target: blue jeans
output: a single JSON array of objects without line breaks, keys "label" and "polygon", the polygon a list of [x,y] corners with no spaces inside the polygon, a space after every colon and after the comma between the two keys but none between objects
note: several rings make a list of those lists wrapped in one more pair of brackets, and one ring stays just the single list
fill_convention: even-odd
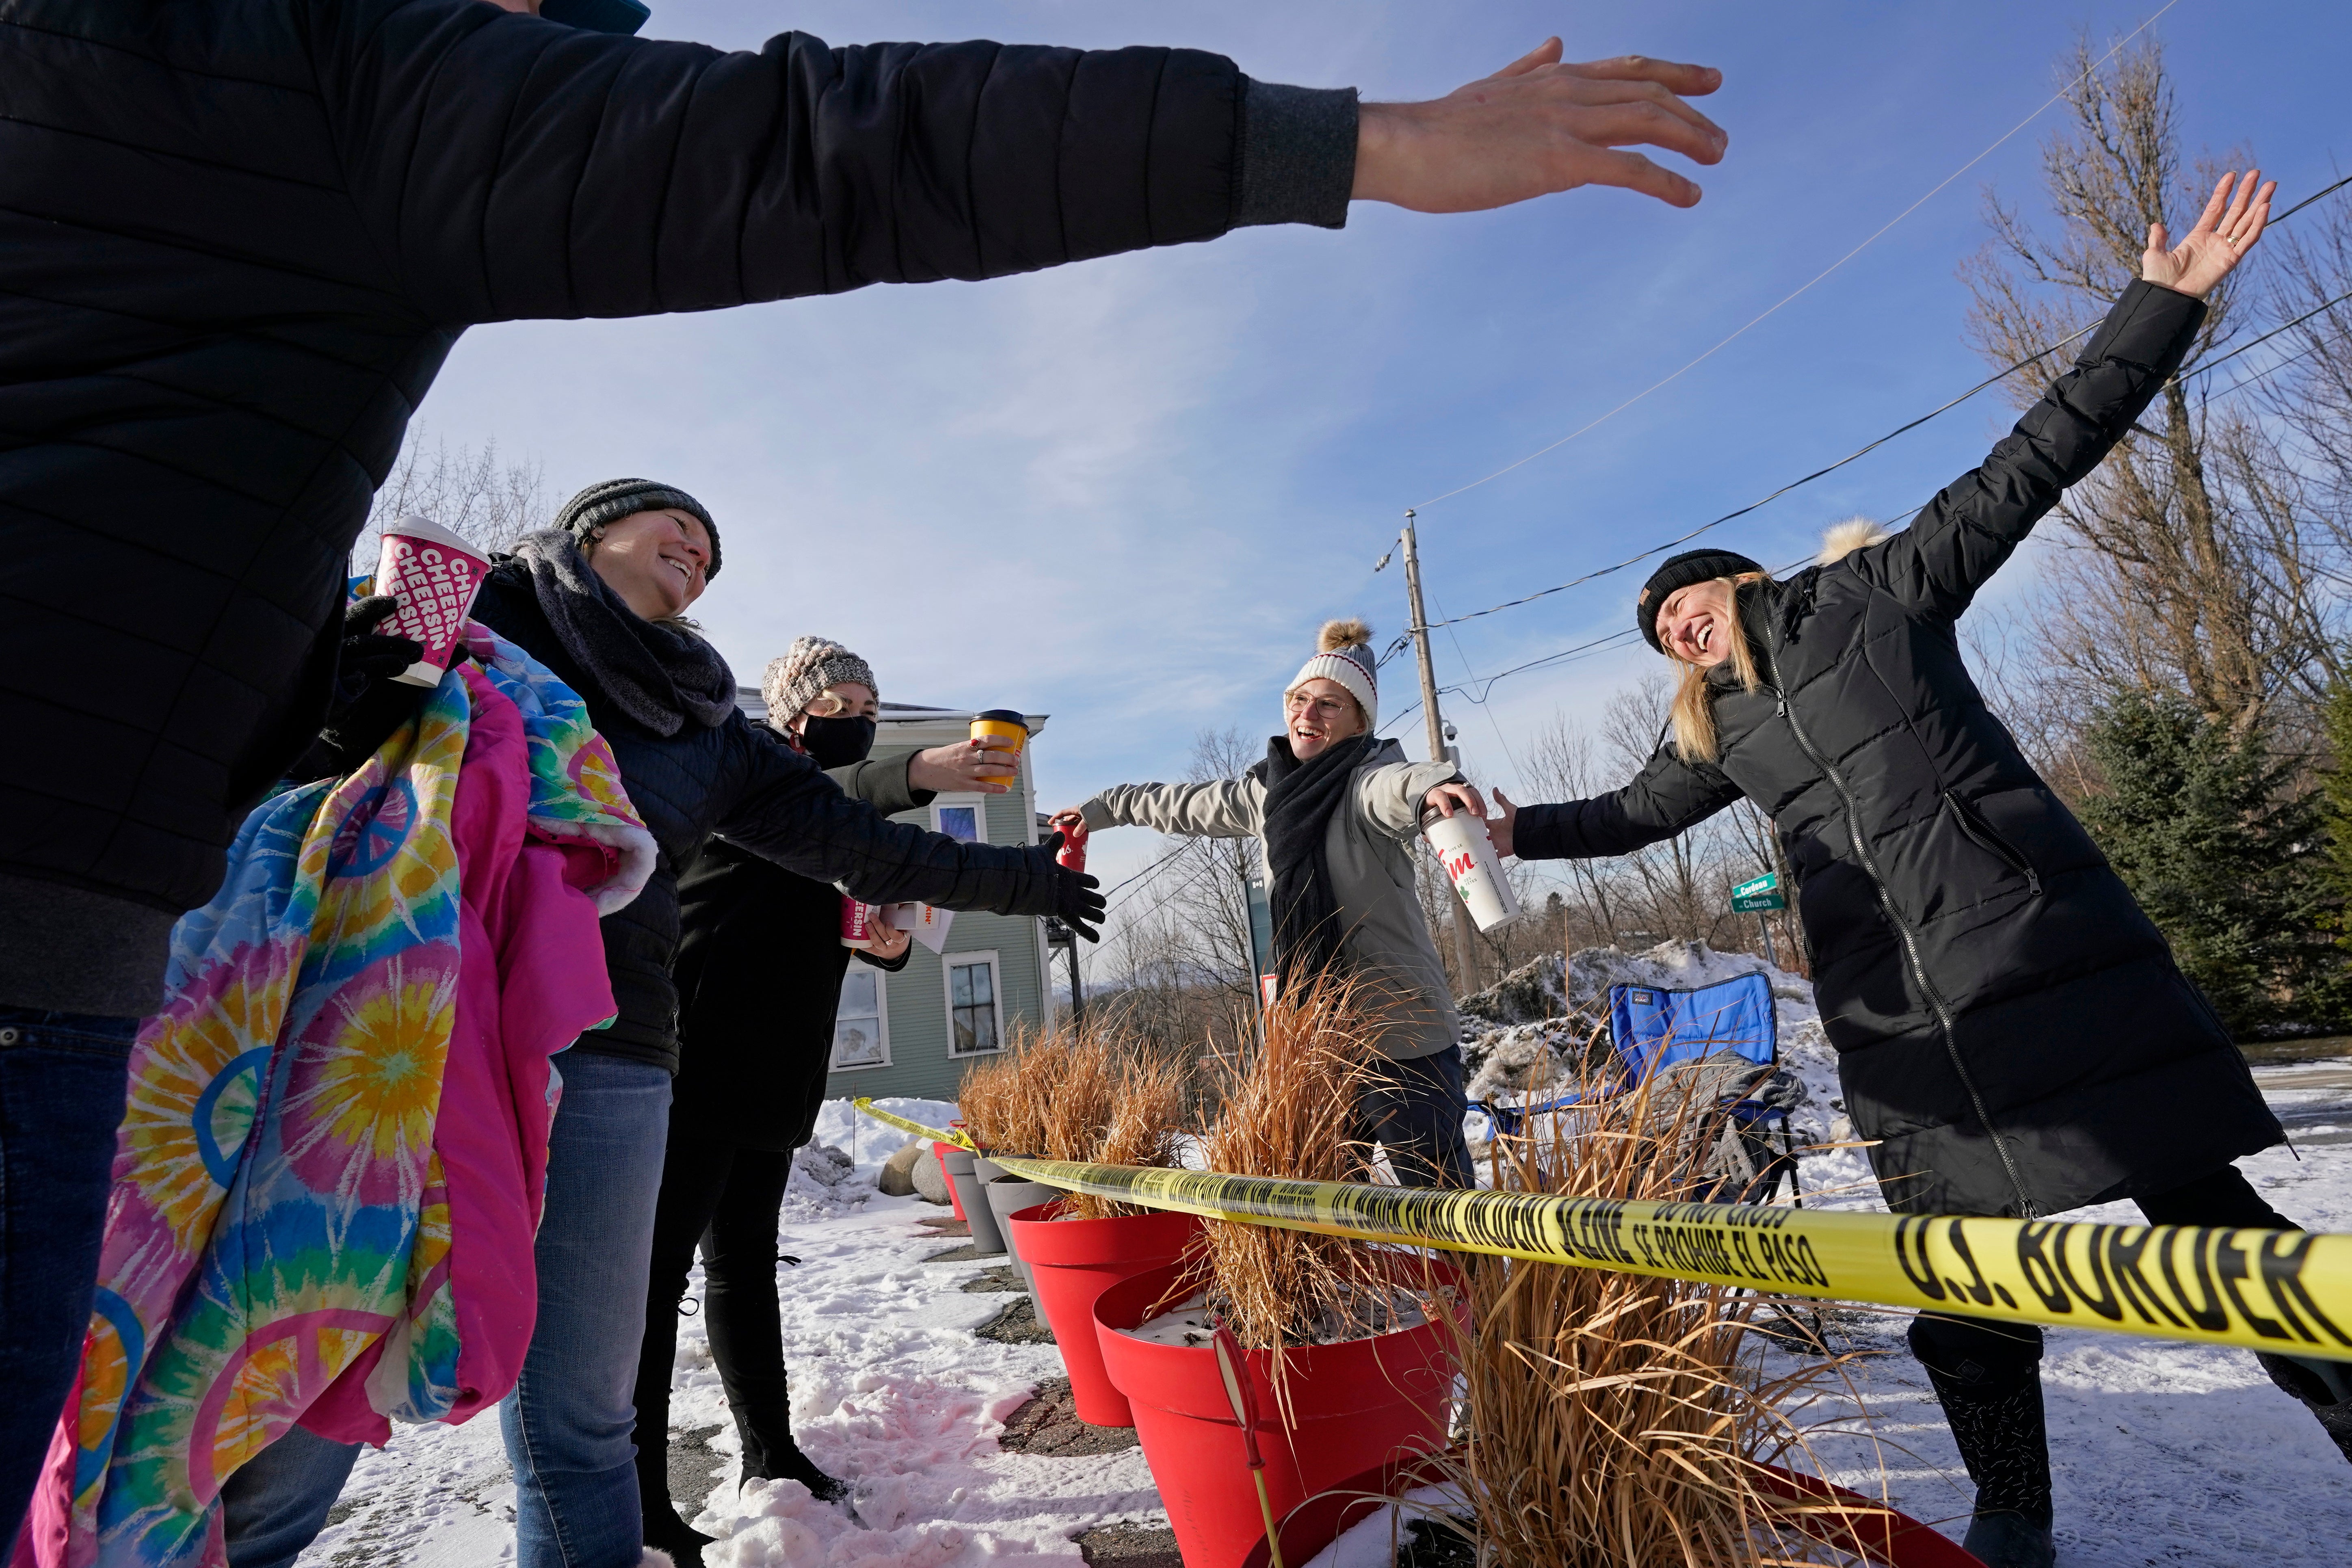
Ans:
[{"label": "blue jeans", "polygon": [[1359,1100],[1358,1116],[1366,1139],[1381,1144],[1400,1184],[1409,1187],[1475,1185],[1475,1179],[1463,1129],[1467,1106],[1462,1058],[1459,1047],[1451,1047],[1438,1053],[1409,1060],[1383,1062]]},{"label": "blue jeans", "polygon": [[[643,1556],[643,1527],[635,1459],[634,1386],[644,1323],[655,1213],[664,1160],[672,1080],[663,1068],[574,1050],[556,1058],[565,1087],[551,1136],[545,1215],[537,1237],[538,1317],[518,1385],[499,1407],[502,1429],[517,1487],[518,1568],[636,1568]],[[230,1568],[287,1568],[320,1530],[359,1451],[297,1428],[236,1472],[224,1489]]]},{"label": "blue jeans", "polygon": [[0,1554],[16,1536],[63,1405],[75,1381],[92,1303],[119,1125],[124,1113],[127,1064],[139,1019],[0,1006]]}]

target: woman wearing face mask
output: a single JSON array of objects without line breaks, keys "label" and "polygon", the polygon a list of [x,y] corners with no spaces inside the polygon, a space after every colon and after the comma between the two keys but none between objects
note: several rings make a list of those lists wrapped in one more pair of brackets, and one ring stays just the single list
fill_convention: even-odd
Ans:
[{"label": "woman wearing face mask", "polygon": [[1398,743],[1371,734],[1377,721],[1376,664],[1364,622],[1342,619],[1323,626],[1318,647],[1284,694],[1286,732],[1270,740],[1266,757],[1236,779],[1186,784],[1116,785],[1052,820],[1093,830],[1134,825],[1181,836],[1258,838],[1266,869],[1280,984],[1295,987],[1327,971],[1360,978],[1388,1012],[1378,1039],[1385,1067],[1360,1110],[1367,1135],[1381,1143],[1399,1181],[1408,1185],[1470,1185],[1474,1176],[1462,1127],[1466,1106],[1456,1016],[1444,971],[1419,905],[1411,850],[1423,808],[1485,814],[1480,797],[1448,762],[1410,764]]},{"label": "woman wearing face mask", "polygon": [[[967,844],[890,820],[737,709],[734,675],[684,616],[720,567],[719,531],[708,510],[685,491],[643,479],[617,479],[587,488],[566,503],[549,528],[525,535],[486,577],[472,616],[530,653],[581,696],[660,853],[642,894],[600,923],[618,1016],[558,1058],[564,1088],[550,1139],[544,1215],[536,1240],[537,1317],[520,1381],[499,1412],[517,1486],[518,1568],[633,1568],[646,1557],[630,1432],[647,1275],[678,1047],[673,963],[680,937],[677,875],[713,833],[806,877],[842,883],[868,903],[918,899],[949,909],[1063,917],[1091,936],[1102,907],[1092,880],[1057,866],[1053,847]],[[231,1568],[281,1568],[321,1529],[357,1452],[295,1427],[234,1475],[223,1491]],[[365,747],[364,726],[381,720],[373,692],[349,710],[340,752]],[[887,770],[870,770],[858,788],[889,797]]]},{"label": "woman wearing face mask", "polygon": [[[2076,361],[1979,468],[1947,488],[1898,535],[1842,524],[1818,564],[1775,583],[1751,560],[1721,549],[1687,552],[1662,564],[1636,599],[1636,624],[1680,670],[1671,739],[1630,785],[1591,800],[1506,811],[1496,843],[1527,859],[1615,856],[1671,837],[1746,795],[1771,816],[1795,879],[1822,1016],[1839,1058],[1845,1103],[1896,1211],[2034,1217],[2130,1197],[2154,1224],[2289,1227],[2231,1163],[2284,1138],[2237,1048],[2097,848],[1986,707],[1963,664],[1954,622],[2068,486],[2092,472],[2180,364],[2205,314],[2201,300],[2260,237],[2272,192],[2249,173],[2231,197],[2228,178],[2178,249],[2154,226],[2140,273]],[[1921,1314],[1910,1331],[1979,1492],[1966,1547],[1993,1568],[2052,1563],[2052,1488],[2039,1379],[2040,1330],[1951,1315]],[[2314,1407],[2332,1437],[2352,1456],[2352,1365],[2263,1357],[2273,1380]]]},{"label": "woman wearing face mask", "polygon": [[[675,966],[681,1053],[655,1226],[645,1330],[635,1393],[637,1467],[648,1545],[667,1550],[680,1565],[696,1562],[708,1539],[683,1523],[667,1496],[667,1408],[680,1304],[698,1243],[706,1275],[703,1319],[741,1445],[743,1479],[797,1479],[826,1503],[846,1489],[802,1454],[792,1435],[776,1280],[779,1213],[794,1151],[809,1142],[824,1095],[838,996],[854,952],[839,941],[843,897],[831,883],[797,875],[716,836],[679,877],[682,935]],[[867,662],[835,641],[803,637],[767,667],[761,686],[771,728],[849,790],[887,813],[924,805],[940,791],[1003,794],[1009,786],[982,775],[1014,772],[1019,759],[972,742],[870,760],[879,709],[877,680]],[[890,973],[905,967],[912,937],[884,927],[855,961]]]}]

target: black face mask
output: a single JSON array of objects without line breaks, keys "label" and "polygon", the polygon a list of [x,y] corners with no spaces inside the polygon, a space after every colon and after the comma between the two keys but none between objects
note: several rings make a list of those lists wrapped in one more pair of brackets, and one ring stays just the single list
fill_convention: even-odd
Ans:
[{"label": "black face mask", "polygon": [[877,720],[871,717],[808,718],[801,735],[803,750],[824,770],[846,766],[865,760],[872,751],[877,732]]}]

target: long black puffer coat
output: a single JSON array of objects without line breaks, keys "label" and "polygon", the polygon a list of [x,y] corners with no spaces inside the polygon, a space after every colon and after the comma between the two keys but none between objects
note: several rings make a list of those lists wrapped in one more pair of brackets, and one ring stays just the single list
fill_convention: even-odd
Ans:
[{"label": "long black puffer coat", "polygon": [[983,43],[839,47],[788,32],[754,52],[589,33],[472,0],[7,0],[0,5],[0,1003],[132,1014],[157,1001],[172,921],[213,894],[239,818],[315,733],[327,703],[349,552],[415,412],[460,332],[472,323],[696,310],[896,282],[985,279],[1275,221],[1343,222],[1352,169],[1354,95],[1253,83],[1223,57],[1171,47],[1093,51]]},{"label": "long black puffer coat", "polygon": [[1741,590],[1742,622],[1766,685],[1742,692],[1727,661],[1710,671],[1721,763],[1685,763],[1669,742],[1633,783],[1608,796],[1519,812],[1514,847],[1525,858],[1609,856],[1666,838],[1745,795],[1770,815],[1793,871],[1823,1020],[1839,1057],[1846,1103],[1893,1207],[1918,1212],[2032,1216],[2176,1187],[2284,1138],[2235,1046],[2079,823],[2032,769],[1965,669],[1954,625],[1975,594],[2070,485],[2093,471],[2179,364],[2204,312],[2201,303],[2160,287],[2134,283],[2077,361],[1977,469],[1943,490],[1902,534],[1782,582]]},{"label": "long black puffer coat", "polygon": [[[611,746],[629,796],[659,846],[656,870],[635,900],[600,921],[618,1015],[611,1027],[583,1036],[576,1047],[677,1069],[677,994],[671,972],[681,933],[677,877],[713,832],[724,832],[733,842],[807,877],[841,884],[870,903],[919,899],[943,908],[1036,915],[1052,913],[1058,867],[1044,848],[968,844],[887,818],[873,804],[845,795],[836,780],[738,710],[715,728],[689,724],[666,738],[635,722],[610,703],[563,647],[539,607],[526,570],[508,563],[490,573],[475,605],[474,617],[524,647],[583,696],[595,727]],[[891,810],[915,803],[883,802]]]}]

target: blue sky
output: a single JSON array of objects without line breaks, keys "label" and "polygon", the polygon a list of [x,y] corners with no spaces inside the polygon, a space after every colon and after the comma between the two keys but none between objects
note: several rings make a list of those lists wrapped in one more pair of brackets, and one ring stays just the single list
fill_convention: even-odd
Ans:
[{"label": "blue sky", "polygon": [[[800,632],[832,635],[869,657],[890,700],[1050,711],[1037,753],[1041,805],[1071,804],[1103,784],[1177,775],[1199,729],[1276,730],[1279,691],[1328,615],[1361,613],[1386,641],[1405,624],[1401,573],[1370,574],[1403,512],[1559,438],[1701,353],[1860,242],[2051,97],[2058,56],[2079,28],[2105,45],[2162,4],[1726,5],[939,4],[656,0],[649,34],[743,48],[791,26],[835,42],[978,37],[1086,46],[1171,43],[1225,52],[1254,76],[1399,99],[1433,96],[1499,67],[1555,31],[1576,59],[1634,50],[1720,66],[1727,86],[1704,105],[1732,137],[1699,207],[1684,213],[1617,191],[1579,191],[1491,214],[1437,218],[1360,204],[1344,232],[1281,227],[979,285],[930,285],[632,322],[514,323],[468,334],[424,406],[430,434],[537,458],[556,494],[621,472],[662,478],[703,498],[724,529],[728,570],[696,611],[744,679]],[[1457,614],[1564,580],[1695,526],[1855,447],[1978,380],[1955,263],[1981,244],[1984,186],[2038,211],[2038,147],[2062,110],[2053,108],[1820,285],[1665,388],[1561,448],[1420,514],[1432,610]],[[2341,72],[2352,55],[2352,6],[2182,0],[2159,23],[2190,152],[2250,147],[2291,200],[2352,163]],[[1829,520],[1912,507],[1979,458],[2011,415],[1990,394],[1834,476],[1708,536],[1774,563],[1802,554]],[[1466,626],[1437,646],[1441,682],[1491,671],[1627,626],[1638,570]],[[1659,661],[1639,645],[1499,684],[1486,716],[1449,701],[1473,770],[1509,782],[1503,744],[1561,711],[1580,719]],[[1415,698],[1409,660],[1382,672],[1385,710]],[[1117,875],[1150,847],[1108,840],[1096,863]]]}]

